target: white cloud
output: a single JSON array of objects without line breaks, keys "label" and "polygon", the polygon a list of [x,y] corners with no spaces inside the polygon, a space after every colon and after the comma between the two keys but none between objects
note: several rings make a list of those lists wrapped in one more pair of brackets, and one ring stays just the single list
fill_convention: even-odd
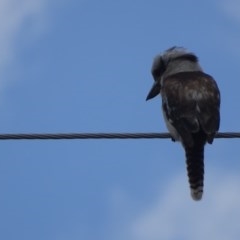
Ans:
[{"label": "white cloud", "polygon": [[0,60],[0,72],[4,67],[4,66],[13,60],[15,53],[14,54],[15,49],[15,45],[17,38],[17,36],[21,31],[25,24],[27,20],[31,22],[32,28],[35,29],[41,25],[41,22],[44,16],[44,12],[46,4],[45,5],[45,0],[0,0],[0,51],[1,55]]},{"label": "white cloud", "polygon": [[211,239],[216,239],[227,240],[239,239],[240,235],[240,225],[239,221],[240,211],[240,190],[239,185],[240,181],[240,177],[233,174],[226,175],[222,172],[209,170],[209,175],[211,172],[211,177],[207,175],[204,197],[202,201],[196,202],[191,199],[187,183],[186,175],[177,177],[173,182],[169,183],[168,190],[159,194],[159,198],[152,204],[144,210],[136,217],[126,224],[127,231],[121,231],[126,233],[125,239],[138,240],[176,239],[194,240]]},{"label": "white cloud", "polygon": [[235,21],[238,23],[240,23],[240,1],[238,0],[225,0],[223,1],[222,1],[220,5],[221,5],[221,8],[223,12],[224,12],[226,16]]},{"label": "white cloud", "polygon": [[[240,1],[238,0],[224,0],[216,2],[217,5],[216,5],[218,9],[222,15],[224,19],[228,19],[229,21],[227,21],[226,20],[226,24],[222,29],[221,36],[219,36],[219,39],[222,39],[221,44],[221,48],[229,50],[234,55],[238,56],[240,55],[240,51],[238,47],[239,46],[240,36],[239,28],[240,20]],[[229,22],[232,24],[230,25],[229,26]]]}]

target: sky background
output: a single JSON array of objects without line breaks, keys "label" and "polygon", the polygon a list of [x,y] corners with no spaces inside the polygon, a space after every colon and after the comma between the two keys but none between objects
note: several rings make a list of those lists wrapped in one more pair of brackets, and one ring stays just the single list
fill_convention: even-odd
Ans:
[{"label": "sky background", "polygon": [[[204,70],[215,78],[221,91],[221,131],[240,131],[239,89],[240,85],[240,1],[234,0],[173,1],[145,0],[98,1],[92,0],[0,0],[0,133],[7,133],[130,132],[166,132],[160,106],[160,97],[146,103],[145,99],[153,81],[150,70],[155,55],[174,45],[185,47],[197,54]],[[184,152],[180,144],[161,139],[144,140],[92,140],[30,141],[0,141],[0,240],[78,240],[154,240],[161,239],[182,240],[219,239],[238,240],[240,236],[240,160],[240,139],[216,139],[213,144],[205,147],[205,188],[203,200],[195,203],[191,198],[186,173]]]}]

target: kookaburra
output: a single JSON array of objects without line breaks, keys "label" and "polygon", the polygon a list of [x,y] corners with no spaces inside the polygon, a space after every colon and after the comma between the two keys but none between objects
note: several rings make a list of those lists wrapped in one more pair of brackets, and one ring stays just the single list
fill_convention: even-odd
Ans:
[{"label": "kookaburra", "polygon": [[214,78],[204,72],[199,64],[197,56],[183,48],[177,47],[172,47],[154,59],[151,72],[154,79],[154,83],[148,95],[146,100],[152,99],[160,93],[162,98],[162,107],[164,119],[173,141],[180,141],[185,151],[188,176],[191,191],[191,195],[194,200],[199,200],[202,198],[204,181],[204,147],[206,143],[212,143],[215,135],[219,128],[220,120],[220,93]]}]

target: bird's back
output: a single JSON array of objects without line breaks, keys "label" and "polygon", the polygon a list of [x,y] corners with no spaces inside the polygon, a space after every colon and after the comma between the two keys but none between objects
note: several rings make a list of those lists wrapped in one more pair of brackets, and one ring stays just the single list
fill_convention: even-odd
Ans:
[{"label": "bird's back", "polygon": [[206,133],[208,143],[212,142],[215,134],[219,128],[220,116],[219,112],[220,102],[220,94],[215,81],[211,76],[199,71],[193,72],[182,72],[174,74],[165,78],[162,87],[161,96],[162,94],[163,106],[165,107],[169,119],[176,128],[179,129],[179,133],[184,141],[184,135],[187,142],[192,137],[188,135],[198,132],[200,128]]}]

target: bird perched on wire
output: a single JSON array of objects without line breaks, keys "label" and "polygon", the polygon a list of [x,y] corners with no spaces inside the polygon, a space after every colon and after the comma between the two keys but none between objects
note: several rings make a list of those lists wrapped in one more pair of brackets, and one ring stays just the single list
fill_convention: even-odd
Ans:
[{"label": "bird perched on wire", "polygon": [[219,128],[220,120],[220,94],[219,89],[213,77],[203,72],[196,55],[188,51],[184,48],[178,47],[173,47],[165,51],[162,55],[155,56],[153,63],[151,72],[154,80],[154,84],[149,93],[146,100],[152,99],[160,93],[162,98],[162,109],[165,122],[173,141],[180,141],[185,151],[188,176],[191,191],[191,195],[194,200],[199,200],[202,198],[204,181],[204,147],[206,143],[212,143],[215,135]]}]

